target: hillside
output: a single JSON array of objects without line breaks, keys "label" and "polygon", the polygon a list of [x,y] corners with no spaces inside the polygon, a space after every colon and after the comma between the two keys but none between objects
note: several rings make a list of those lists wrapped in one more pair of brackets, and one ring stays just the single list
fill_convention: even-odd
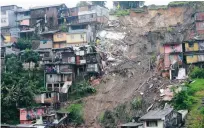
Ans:
[{"label": "hillside", "polygon": [[160,45],[166,42],[182,42],[189,38],[189,34],[194,28],[193,21],[193,15],[197,10],[190,6],[185,6],[181,7],[170,7],[166,9],[146,10],[143,12],[132,11],[129,16],[114,18],[109,23],[106,28],[104,28],[102,32],[99,32],[100,44],[98,50],[107,53],[107,59],[105,60],[108,65],[105,66],[105,75],[103,76],[100,84],[95,86],[97,89],[97,94],[88,97],[84,99],[84,113],[85,123],[87,127],[100,127],[98,123],[99,117],[101,114],[107,110],[112,110],[119,105],[130,103],[135,97],[140,98],[144,101],[142,109],[133,116],[140,116],[146,112],[148,108],[152,109],[158,107],[160,103],[159,89],[178,82],[179,81],[170,81],[164,78],[158,77],[155,69],[156,65],[155,61],[160,52]]}]

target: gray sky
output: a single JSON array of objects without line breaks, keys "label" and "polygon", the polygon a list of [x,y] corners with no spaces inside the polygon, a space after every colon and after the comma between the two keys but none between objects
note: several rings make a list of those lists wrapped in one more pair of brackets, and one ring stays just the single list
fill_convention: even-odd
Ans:
[{"label": "gray sky", "polygon": [[[8,5],[17,5],[26,9],[30,8],[28,7],[41,6],[48,5],[57,4],[64,3],[69,7],[73,7],[81,0],[0,0],[0,4],[1,6]],[[145,5],[155,4],[156,5],[166,5],[171,1],[169,0],[145,0]],[[109,8],[112,8],[112,0],[108,1],[107,0],[107,5],[105,5]]]}]

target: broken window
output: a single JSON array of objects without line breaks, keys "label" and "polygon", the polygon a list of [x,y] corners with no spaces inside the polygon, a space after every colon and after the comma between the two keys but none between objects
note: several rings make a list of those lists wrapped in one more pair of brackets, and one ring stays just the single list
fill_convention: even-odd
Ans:
[{"label": "broken window", "polygon": [[158,126],[157,121],[147,121],[146,123],[147,127],[157,127]]}]

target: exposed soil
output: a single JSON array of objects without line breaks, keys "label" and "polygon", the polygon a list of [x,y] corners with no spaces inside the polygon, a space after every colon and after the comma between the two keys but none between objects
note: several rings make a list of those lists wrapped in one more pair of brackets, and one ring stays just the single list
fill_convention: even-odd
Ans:
[{"label": "exposed soil", "polygon": [[[159,88],[164,88],[168,85],[176,83],[178,81],[170,81],[166,79],[158,77],[155,71],[155,63],[152,58],[157,56],[160,50],[159,49],[160,44],[167,42],[173,42],[177,41],[179,42],[185,40],[189,31],[190,31],[192,27],[192,19],[190,18],[194,10],[187,8],[180,7],[178,8],[170,8],[166,10],[152,10],[148,12],[144,13],[137,13],[132,17],[128,16],[119,18],[119,20],[111,21],[110,22],[112,25],[108,27],[104,28],[104,30],[116,33],[120,32],[125,34],[125,39],[119,39],[101,38],[101,43],[98,47],[101,51],[108,54],[108,57],[111,57],[115,59],[113,62],[107,62],[107,59],[103,59],[109,64],[105,66],[106,68],[106,74],[103,76],[101,84],[95,86],[97,89],[97,94],[87,97],[83,99],[84,103],[84,115],[85,123],[86,127],[93,127],[95,128],[100,127],[97,117],[101,114],[100,113],[108,109],[112,109],[121,104],[127,101],[131,101],[134,97],[142,97],[147,101],[146,109],[152,105],[152,109],[159,105],[157,104],[160,100],[159,92]],[[167,28],[172,27],[171,31]]]}]

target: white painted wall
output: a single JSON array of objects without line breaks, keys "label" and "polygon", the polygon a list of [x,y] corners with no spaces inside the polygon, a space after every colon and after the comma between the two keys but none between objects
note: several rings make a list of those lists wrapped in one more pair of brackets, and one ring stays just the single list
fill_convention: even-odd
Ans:
[{"label": "white painted wall", "polygon": [[158,120],[157,122],[158,126],[156,127],[147,127],[146,122],[147,121],[143,122],[143,124],[144,128],[164,128],[164,122],[162,120]]},{"label": "white painted wall", "polygon": [[5,14],[1,12],[1,27],[9,26],[8,13],[8,11],[6,11],[6,14]]}]

